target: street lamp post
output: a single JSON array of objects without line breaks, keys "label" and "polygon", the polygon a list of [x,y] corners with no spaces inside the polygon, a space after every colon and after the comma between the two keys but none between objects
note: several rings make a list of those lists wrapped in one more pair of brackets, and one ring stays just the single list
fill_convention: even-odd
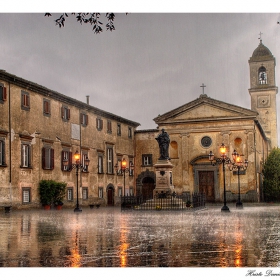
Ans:
[{"label": "street lamp post", "polygon": [[228,168],[232,171],[237,169],[238,179],[238,200],[236,204],[236,208],[238,208],[242,209],[243,207],[243,203],[241,202],[240,187],[240,170],[246,170],[248,166],[248,161],[246,158],[243,165],[243,163],[241,157],[242,156],[238,154],[236,150],[235,149],[232,155],[233,159],[233,161],[232,165]]},{"label": "street lamp post", "polygon": [[[79,206],[79,197],[78,192],[79,194],[78,185],[78,171],[79,169],[84,170],[86,170],[89,165],[90,160],[89,160],[87,156],[84,161],[84,165],[80,163],[80,154],[76,149],[75,155],[74,153],[75,164],[71,164],[73,165],[69,167],[70,171],[74,169],[76,169],[76,187],[77,197],[76,206],[74,210],[74,212],[81,212],[82,210]],[[69,165],[68,159],[66,158],[64,158],[63,163],[63,165],[68,167]]]},{"label": "street lamp post", "polygon": [[[226,152],[226,148],[224,144],[223,143],[220,147],[220,152],[221,158],[215,158],[213,153],[214,152],[210,151],[209,156],[209,161],[210,161],[212,165],[221,164],[222,164],[223,168],[223,176],[224,194],[224,204],[222,208],[221,209],[222,212],[231,212],[226,204],[226,194],[225,177],[225,164],[230,164],[231,162],[229,158],[227,157]],[[213,163],[214,159],[216,161]]]},{"label": "street lamp post", "polygon": [[[131,170],[135,169],[134,168],[134,166],[135,165],[131,164],[128,169],[127,167],[127,163],[125,159],[123,158],[121,162],[121,170],[124,177],[124,183],[123,196],[125,196],[125,173],[130,171]],[[118,162],[115,166],[116,171],[120,170],[119,169],[119,167]]]}]

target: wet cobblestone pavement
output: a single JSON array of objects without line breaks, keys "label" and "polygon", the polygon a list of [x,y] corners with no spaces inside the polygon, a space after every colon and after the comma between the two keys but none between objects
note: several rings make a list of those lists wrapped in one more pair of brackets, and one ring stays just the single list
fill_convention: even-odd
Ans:
[{"label": "wet cobblestone pavement", "polygon": [[46,211],[42,209],[32,210],[14,210],[9,213],[0,212],[0,267],[7,267],[217,267],[278,267],[280,260],[280,206],[244,206],[243,210],[236,209],[234,205],[229,205],[231,213],[221,213],[221,206],[209,206],[205,209],[193,212],[169,211],[122,211],[116,207],[104,207],[91,209],[84,207],[82,213],[74,213],[72,209],[54,210]]}]

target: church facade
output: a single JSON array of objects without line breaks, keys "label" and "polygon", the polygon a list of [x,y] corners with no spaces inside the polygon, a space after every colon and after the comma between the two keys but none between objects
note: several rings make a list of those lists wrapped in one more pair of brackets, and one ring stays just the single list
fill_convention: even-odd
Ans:
[{"label": "church facade", "polygon": [[[272,148],[277,146],[277,129],[276,96],[278,89],[275,84],[275,59],[268,48],[260,43],[249,60],[250,76],[250,86],[249,93],[251,97],[251,110],[213,99],[204,94],[195,100],[155,118],[155,122],[158,126],[157,130],[136,131],[135,135],[136,147],[136,192],[150,197],[155,183],[154,164],[158,158],[158,149],[155,139],[162,128],[169,132],[170,140],[169,156],[173,166],[173,184],[177,193],[183,193],[204,192],[208,202],[223,201],[224,189],[222,165],[213,165],[209,160],[209,154],[211,150],[216,158],[220,158],[219,149],[222,142],[226,147],[228,157],[232,160],[232,154],[235,150],[241,157],[243,161],[248,160],[248,169],[240,171],[240,187],[241,199],[245,201],[262,201],[262,170],[263,164]],[[239,192],[237,171],[231,171],[226,167],[225,172],[226,196],[228,201],[236,201]]]},{"label": "church facade", "polygon": [[[87,102],[82,102],[1,70],[0,75],[0,108],[1,112],[0,131],[0,206],[9,205],[20,208],[29,207],[40,207],[38,189],[39,181],[51,179],[67,183],[64,205],[75,206],[77,195],[82,206],[98,203],[105,205],[119,205],[122,194],[152,196],[156,181],[154,165],[159,157],[159,148],[156,139],[163,128],[170,137],[169,152],[170,161],[173,165],[172,174],[173,184],[177,193],[205,192],[208,202],[223,201],[222,165],[214,165],[209,162],[208,156],[211,150],[215,157],[219,159],[219,148],[222,143],[226,146],[229,158],[235,149],[243,158],[248,160],[248,168],[240,174],[241,197],[243,201],[260,201],[262,197],[262,166],[271,149],[277,146],[277,127],[276,96],[278,89],[275,82],[275,59],[267,47],[260,43],[249,60],[251,109],[244,108],[213,99],[204,94],[190,102],[155,118],[157,129],[137,130],[139,123],[115,115],[92,106]],[[225,170],[226,194],[228,200],[236,201],[238,190],[238,177],[236,171]],[[81,155],[81,164],[90,159],[89,166],[80,170],[77,183],[73,156],[76,151]],[[124,158],[127,163],[127,175],[121,171],[121,162]],[[67,158],[67,167],[63,162]]]}]

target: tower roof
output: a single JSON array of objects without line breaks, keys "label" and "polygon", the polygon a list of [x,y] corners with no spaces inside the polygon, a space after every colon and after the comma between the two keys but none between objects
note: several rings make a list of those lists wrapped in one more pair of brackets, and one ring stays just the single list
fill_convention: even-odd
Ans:
[{"label": "tower roof", "polygon": [[260,42],[258,46],[254,51],[252,55],[252,56],[249,61],[261,61],[274,59],[274,58],[271,52],[266,46],[262,44],[262,40],[260,40]]}]

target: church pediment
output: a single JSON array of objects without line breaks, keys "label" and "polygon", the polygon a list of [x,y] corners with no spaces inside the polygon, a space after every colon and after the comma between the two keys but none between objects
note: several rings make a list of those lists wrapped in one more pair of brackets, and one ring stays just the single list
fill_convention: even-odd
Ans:
[{"label": "church pediment", "polygon": [[200,121],[212,120],[225,119],[248,118],[257,117],[257,112],[244,108],[230,104],[207,97],[207,95],[202,95],[197,99],[180,107],[155,118],[154,121],[159,124],[160,123],[184,122],[197,121],[202,120]]}]

